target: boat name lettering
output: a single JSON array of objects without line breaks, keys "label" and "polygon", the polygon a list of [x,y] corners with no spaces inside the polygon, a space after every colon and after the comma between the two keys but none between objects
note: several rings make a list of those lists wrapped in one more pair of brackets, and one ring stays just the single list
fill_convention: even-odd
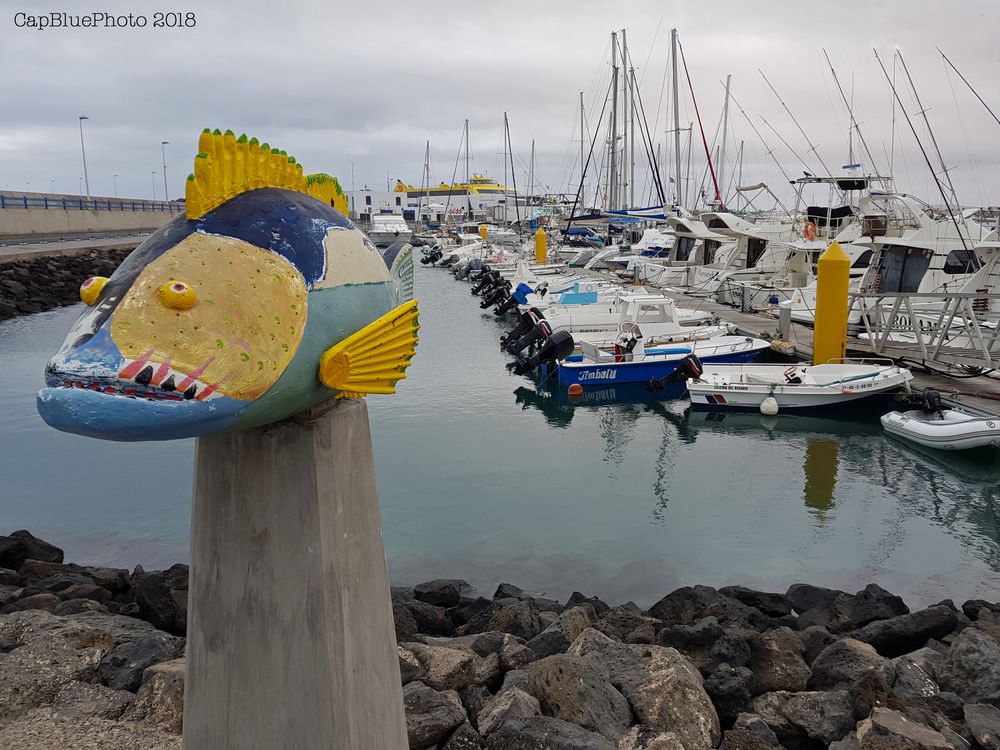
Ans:
[{"label": "boat name lettering", "polygon": [[617,370],[615,369],[599,369],[597,370],[587,371],[579,373],[579,380],[615,379]]}]

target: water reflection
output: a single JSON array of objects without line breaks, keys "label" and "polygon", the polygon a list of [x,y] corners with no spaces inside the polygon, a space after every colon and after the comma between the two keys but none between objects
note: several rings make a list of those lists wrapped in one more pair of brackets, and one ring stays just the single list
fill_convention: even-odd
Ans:
[{"label": "water reflection", "polygon": [[823,439],[809,439],[806,448],[805,462],[803,468],[805,477],[804,490],[804,500],[806,506],[816,511],[820,520],[834,505],[834,491],[836,486],[839,446],[837,440]]}]

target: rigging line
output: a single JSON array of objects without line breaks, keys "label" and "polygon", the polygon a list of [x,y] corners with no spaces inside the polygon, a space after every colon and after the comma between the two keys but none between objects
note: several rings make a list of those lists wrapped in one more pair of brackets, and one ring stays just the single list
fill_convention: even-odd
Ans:
[{"label": "rigging line", "polygon": [[893,93],[898,101],[901,110],[907,122],[928,167],[944,203],[950,217],[956,229],[965,250],[969,250],[967,244],[956,217],[948,201],[943,188],[940,182],[934,174],[933,167],[925,149],[919,138],[916,130],[911,121],[909,116],[905,111],[897,90],[892,84],[887,71],[876,49],[872,49],[883,73],[892,88]]},{"label": "rigging line", "polygon": [[860,125],[857,121],[854,114],[852,104],[849,103],[835,70],[825,48],[822,51],[845,106],[848,111],[853,130],[854,130],[865,151],[874,174],[878,175],[879,171],[865,139],[860,129]]},{"label": "rigging line", "polygon": [[[583,188],[583,180],[581,175],[581,181],[574,198],[574,201],[566,229],[568,230],[572,224],[573,217],[581,197],[581,192]],[[586,163],[583,172],[584,176],[590,164],[598,132],[595,130],[594,140],[592,140]],[[599,122],[603,117],[607,105],[608,97],[611,92],[613,82],[608,85],[608,91],[605,97],[604,106],[598,119]]]},{"label": "rigging line", "polygon": [[973,168],[980,191],[980,199],[984,205],[988,202],[988,193],[978,165],[978,161],[974,156],[973,150],[966,125],[957,99],[957,93],[954,86],[954,82],[950,72],[946,66],[945,71],[953,97],[957,118],[961,126],[963,132],[963,136],[969,161]]},{"label": "rigging line", "polygon": [[687,80],[700,130],[706,155],[708,162],[708,167],[711,173],[716,196],[716,200],[722,208],[724,208],[719,190],[719,187],[708,144],[706,139],[702,122],[699,112],[684,52],[678,35],[677,40],[678,48],[680,52],[685,74]]},{"label": "rigging line", "polygon": [[[639,130],[643,140],[643,144],[647,152],[647,156],[652,172],[652,178],[657,189],[658,197],[661,204],[665,203],[665,195],[662,184],[660,180],[659,167],[653,148],[652,142],[641,96],[637,90],[637,98],[639,106],[639,113],[641,118]],[[634,85],[635,83],[634,67],[631,72]]]},{"label": "rigging line", "polygon": [[767,154],[775,163],[784,178],[790,182],[792,181],[790,177],[781,164],[774,155],[774,150],[770,148],[760,132],[746,112],[739,104],[732,93],[729,94],[732,101],[737,107],[761,142],[765,149]]},{"label": "rigging line", "polygon": [[[807,164],[801,156],[790,145],[781,135],[766,119],[763,115],[760,115],[761,119],[764,123],[779,139],[799,161],[805,169],[812,173],[816,170]],[[794,182],[791,179],[790,182]]]},{"label": "rigging line", "polygon": [[938,47],[938,51],[944,59],[972,92],[986,109],[996,122],[1000,125],[1000,117],[997,116],[985,101],[971,84],[950,60]]},{"label": "rigging line", "polygon": [[[514,191],[515,208],[518,225],[518,233],[520,236],[520,218],[519,205],[517,193],[516,176],[513,159],[513,155],[510,137],[509,124],[506,111],[504,114],[504,124],[505,128],[508,154],[510,155],[511,175]],[[505,216],[506,214],[506,203],[505,205]]]},{"label": "rigging line", "polygon": [[761,69],[759,67],[758,71],[761,75],[797,128],[810,147],[809,152],[813,153],[819,161],[828,176],[832,176],[833,173],[823,160],[817,151],[818,147],[814,145],[786,104]]},{"label": "rigging line", "polygon": [[[457,172],[461,159],[463,142],[465,144],[465,131],[468,126],[468,120],[466,119],[457,154],[451,184],[453,187],[457,176]],[[454,191],[450,189],[446,203],[446,219],[451,218],[450,211],[451,193]]]},{"label": "rigging line", "polygon": [[945,163],[932,128],[927,117],[927,109],[922,104],[905,61],[900,51],[896,50],[895,54],[897,55],[902,66],[912,92],[923,119],[942,170],[951,192],[952,198],[957,208],[961,207],[952,181],[950,176],[950,172]]},{"label": "rigging line", "polygon": [[[896,129],[896,101],[894,97],[890,97],[891,105],[891,123],[890,142],[889,165],[890,174],[894,174],[895,139]],[[895,56],[893,57],[893,67],[892,84],[894,87],[896,78],[897,62]]]}]

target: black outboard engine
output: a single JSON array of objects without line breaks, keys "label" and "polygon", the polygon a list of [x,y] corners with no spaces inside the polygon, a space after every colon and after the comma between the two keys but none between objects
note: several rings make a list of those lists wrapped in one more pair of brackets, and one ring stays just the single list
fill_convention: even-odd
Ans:
[{"label": "black outboard engine", "polygon": [[443,253],[439,245],[434,245],[429,252],[424,253],[423,257],[420,259],[420,263],[425,265],[429,264],[433,265],[443,257]]},{"label": "black outboard engine", "polygon": [[471,294],[477,295],[485,291],[490,287],[500,282],[501,277],[498,271],[490,271],[481,275],[478,284],[471,289]]},{"label": "black outboard engine", "polygon": [[512,293],[507,299],[497,306],[494,310],[494,314],[499,317],[504,315],[511,310],[515,309],[519,303],[518,298]]},{"label": "black outboard engine", "polygon": [[514,329],[500,338],[501,347],[506,349],[508,343],[516,341],[531,330],[536,325],[539,320],[543,319],[542,313],[536,308],[532,307],[527,311],[521,314],[519,323]]},{"label": "black outboard engine", "polygon": [[700,360],[696,355],[692,353],[683,358],[678,364],[677,368],[666,376],[662,378],[652,378],[646,384],[646,390],[653,393],[661,391],[665,389],[666,385],[676,383],[683,382],[689,379],[698,379],[703,373],[703,366]]},{"label": "black outboard engine", "polygon": [[549,335],[536,353],[529,357],[518,361],[514,367],[514,374],[523,375],[536,369],[543,363],[552,363],[566,358],[574,351],[575,342],[571,334],[563,329]]},{"label": "black outboard engine", "polygon": [[464,280],[469,277],[471,273],[482,268],[483,264],[482,260],[478,259],[472,259],[455,271],[455,277],[460,280]]},{"label": "black outboard engine", "polygon": [[501,303],[510,295],[511,289],[509,282],[501,282],[501,283],[489,289],[483,296],[480,306],[481,309],[485,309]]},{"label": "black outboard engine", "polygon": [[489,273],[493,270],[490,265],[483,262],[478,272],[474,272],[470,275],[470,279],[474,281],[481,280],[485,275]]},{"label": "black outboard engine", "polygon": [[506,347],[510,353],[519,356],[526,350],[530,352],[545,339],[552,335],[551,325],[542,317],[528,332],[516,340],[508,340]]},{"label": "black outboard engine", "polygon": [[943,407],[941,395],[937,390],[930,388],[925,388],[923,394],[922,411],[925,416],[937,416],[943,419]]}]

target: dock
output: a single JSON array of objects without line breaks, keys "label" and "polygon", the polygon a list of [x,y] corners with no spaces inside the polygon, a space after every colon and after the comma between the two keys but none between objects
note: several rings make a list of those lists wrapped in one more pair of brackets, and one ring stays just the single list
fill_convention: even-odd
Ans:
[{"label": "dock", "polygon": [[[773,340],[772,347],[783,354],[804,359],[812,359],[813,328],[792,321],[787,339],[781,339],[777,312],[745,312],[707,298],[695,297],[675,289],[657,287],[657,291],[675,300],[678,308],[712,313],[715,317],[735,325],[738,334]],[[910,366],[913,376],[911,386],[916,392],[930,387],[939,391],[947,402],[983,416],[1000,416],[1000,380],[986,375],[970,375],[953,367],[955,377],[944,374],[944,364],[941,373],[932,372],[917,364],[901,361],[900,364]],[[590,275],[621,283],[621,278],[609,272],[587,271]],[[849,355],[872,358],[872,353],[852,349],[852,338],[848,336],[847,347]]]}]

